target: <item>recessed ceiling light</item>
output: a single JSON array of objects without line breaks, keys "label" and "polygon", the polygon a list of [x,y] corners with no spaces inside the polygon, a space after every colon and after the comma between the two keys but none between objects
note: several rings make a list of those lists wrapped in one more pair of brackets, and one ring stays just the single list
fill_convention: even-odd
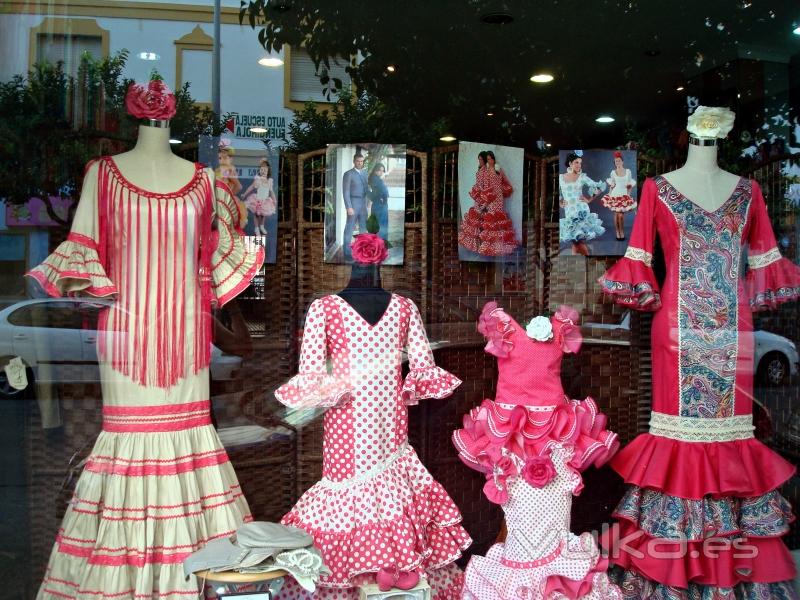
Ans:
[{"label": "recessed ceiling light", "polygon": [[283,65],[284,61],[281,58],[270,56],[260,58],[257,63],[266,67],[278,67]]},{"label": "recessed ceiling light", "polygon": [[553,81],[554,79],[553,75],[546,73],[538,73],[530,77],[530,81],[537,83],[548,83]]},{"label": "recessed ceiling light", "polygon": [[676,87],[676,91],[683,91],[685,89],[683,85]]},{"label": "recessed ceiling light", "polygon": [[181,140],[172,138],[168,140],[170,144],[181,144],[182,142]]},{"label": "recessed ceiling light", "polygon": [[511,23],[514,19],[513,15],[506,11],[494,11],[485,13],[481,18],[481,21],[487,24],[496,25],[502,25]]},{"label": "recessed ceiling light", "polygon": [[486,115],[487,117],[491,117],[495,115],[494,114],[493,112],[487,112]]},{"label": "recessed ceiling light", "polygon": [[798,26],[793,29],[793,34],[798,35],[800,35],[800,26]]},{"label": "recessed ceiling light", "polygon": [[546,143],[545,145],[546,147],[550,147],[553,145],[550,143]]},{"label": "recessed ceiling light", "polygon": [[448,142],[452,142],[457,140],[457,138],[451,135],[447,135],[440,137],[440,141]]},{"label": "recessed ceiling light", "polygon": [[596,118],[596,122],[601,123],[611,123],[615,121],[613,117],[605,115],[603,115]]},{"label": "recessed ceiling light", "polygon": [[387,65],[386,70],[387,71],[391,73],[395,72],[396,69],[394,65]]},{"label": "recessed ceiling light", "polygon": [[261,127],[251,127],[249,130],[250,132],[259,134],[266,133],[267,133],[268,129]]},{"label": "recessed ceiling light", "polygon": [[138,58],[142,60],[152,61],[156,61],[160,59],[160,55],[156,54],[158,53],[144,51],[138,54]]}]

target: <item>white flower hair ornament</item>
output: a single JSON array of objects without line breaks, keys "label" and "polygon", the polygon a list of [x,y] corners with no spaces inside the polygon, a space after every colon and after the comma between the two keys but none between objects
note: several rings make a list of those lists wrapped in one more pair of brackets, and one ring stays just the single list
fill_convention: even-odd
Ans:
[{"label": "white flower hair ornament", "polygon": [[735,117],[735,113],[726,107],[713,107],[699,106],[690,117],[689,115],[687,126],[688,132],[698,138],[725,138],[733,127]]},{"label": "white flower hair ornament", "polygon": [[553,338],[553,330],[551,322],[549,318],[542,316],[537,316],[530,321],[526,327],[526,334],[531,338],[538,341],[546,341]]}]

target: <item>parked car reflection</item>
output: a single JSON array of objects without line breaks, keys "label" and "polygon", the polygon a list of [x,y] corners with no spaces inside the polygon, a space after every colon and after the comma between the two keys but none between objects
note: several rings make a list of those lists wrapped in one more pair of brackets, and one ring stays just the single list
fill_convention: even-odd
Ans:
[{"label": "parked car reflection", "polygon": [[[783,336],[762,330],[753,331],[754,339],[754,357],[756,385],[780,386],[789,384],[793,378],[797,376],[800,360],[795,343]],[[587,322],[582,325],[592,331],[630,331],[630,311],[625,311],[619,323],[613,324]]]},{"label": "parked car reflection", "polygon": [[[20,392],[9,386],[2,368],[13,357],[20,356],[29,368],[29,377],[40,383],[79,383],[98,382],[100,378],[96,345],[98,316],[101,310],[108,307],[112,301],[103,299],[71,298],[46,298],[22,301],[0,311],[0,395],[15,395]],[[209,372],[213,381],[233,380],[242,363],[242,358],[225,352],[213,345]]]}]

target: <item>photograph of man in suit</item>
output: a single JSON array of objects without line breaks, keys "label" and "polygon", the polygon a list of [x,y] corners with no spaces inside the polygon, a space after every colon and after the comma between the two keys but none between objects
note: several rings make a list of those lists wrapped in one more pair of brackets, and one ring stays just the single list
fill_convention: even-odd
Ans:
[{"label": "photograph of man in suit", "polygon": [[343,238],[343,248],[346,261],[351,261],[350,246],[353,240],[354,227],[357,221],[359,233],[366,233],[367,217],[368,178],[364,165],[364,156],[359,151],[353,158],[354,167],[343,174],[342,185],[343,197],[347,215]]}]

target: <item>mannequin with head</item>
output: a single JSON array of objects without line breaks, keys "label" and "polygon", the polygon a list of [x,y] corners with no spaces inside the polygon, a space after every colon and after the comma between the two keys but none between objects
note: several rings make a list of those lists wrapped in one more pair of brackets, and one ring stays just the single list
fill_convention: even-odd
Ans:
[{"label": "mannequin with head", "polygon": [[734,113],[725,108],[707,107],[700,106],[689,119],[688,128],[690,134],[688,152],[686,163],[680,168],[662,176],[679,192],[701,208],[710,212],[716,210],[731,196],[741,177],[721,169],[717,164],[718,146],[733,126]]},{"label": "mannequin with head", "polygon": [[173,154],[170,144],[170,119],[176,114],[176,102],[175,97],[161,79],[154,79],[146,84],[133,84],[129,89],[125,99],[127,111],[134,117],[141,120],[136,146],[130,151],[114,156],[113,160],[122,175],[131,183],[147,191],[157,193],[169,193],[180,189],[194,178],[196,168],[194,164]]}]

